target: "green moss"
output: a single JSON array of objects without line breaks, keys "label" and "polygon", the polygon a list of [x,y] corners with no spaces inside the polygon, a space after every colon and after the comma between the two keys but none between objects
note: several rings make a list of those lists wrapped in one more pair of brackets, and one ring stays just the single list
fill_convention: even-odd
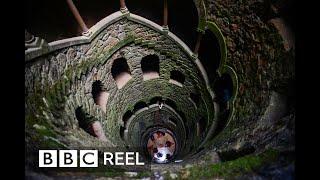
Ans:
[{"label": "green moss", "polygon": [[[60,142],[56,139],[57,135],[57,133],[47,128],[44,127],[46,126],[42,126],[35,128],[30,128],[30,126],[26,128],[26,138],[29,139],[30,142],[33,142],[33,148],[37,149],[50,148],[66,148],[66,145]],[[30,146],[30,144],[27,144],[27,146]]]},{"label": "green moss", "polygon": [[97,177],[106,177],[110,178],[117,177],[123,177],[124,175],[125,170],[123,169],[111,167],[107,167],[102,165],[100,165],[96,168],[87,168],[75,169],[75,171],[70,172],[73,173],[77,173],[77,172],[85,175]]},{"label": "green moss", "polygon": [[[29,129],[33,129],[35,124],[37,124],[41,126],[43,126],[47,129],[51,129],[52,126],[51,125],[46,119],[40,117],[36,117],[35,114],[28,114],[30,115],[26,115],[25,118],[26,127],[27,131]],[[47,131],[46,133],[48,133]]]},{"label": "green moss", "polygon": [[201,18],[199,19],[198,28],[197,27],[198,32],[204,33],[206,28],[206,20],[204,16],[203,18]]},{"label": "green moss", "polygon": [[54,138],[44,136],[43,138],[46,137],[42,142],[41,140],[40,147],[41,148],[66,148],[68,147],[64,144],[60,142]]},{"label": "green moss", "polygon": [[53,137],[54,138],[57,136],[57,135],[58,134],[53,131],[49,129],[44,126],[41,126],[44,128],[36,128],[37,133],[41,136]]},{"label": "green moss", "polygon": [[[105,56],[99,59],[95,59],[94,61],[84,61],[76,67],[71,67],[67,69],[64,73],[64,78],[62,78],[51,86],[46,86],[44,89],[39,82],[35,82],[34,93],[26,97],[26,102],[29,102],[30,106],[28,109],[31,112],[27,112],[27,115],[25,119],[27,128],[31,129],[34,124],[42,125],[50,129],[51,126],[49,122],[42,116],[43,112],[41,111],[58,112],[63,109],[68,95],[65,91],[65,85],[70,84],[75,74],[80,78],[82,73],[85,73],[84,69],[92,68],[96,62],[97,63],[101,62],[103,63],[108,60],[109,57],[117,50],[126,44],[133,42],[134,38],[133,36],[128,36],[127,38],[120,42],[109,50],[105,55]],[[41,136],[46,135],[52,135],[52,132],[46,131],[40,131],[38,132]],[[49,107],[46,106],[41,98],[45,98]]]},{"label": "green moss", "polygon": [[141,179],[147,177],[149,177],[153,174],[151,172],[147,171],[141,171],[143,172],[139,172],[137,176],[136,177],[136,178]]},{"label": "green moss", "polygon": [[[184,173],[189,175],[186,177],[191,179],[193,178],[197,179],[201,178],[218,177],[229,178],[236,177],[240,175],[256,171],[264,165],[273,162],[278,158],[279,154],[279,152],[275,150],[268,150],[263,153],[256,155],[249,155],[239,158],[235,160],[212,165],[208,165],[203,167],[194,166],[186,170],[190,173]],[[181,174],[181,175],[184,179],[187,175]]]},{"label": "green moss", "polygon": [[107,177],[118,177],[116,176],[121,177],[124,175],[124,171],[123,169],[119,169],[112,168],[108,169],[105,173],[104,171],[104,176]]}]

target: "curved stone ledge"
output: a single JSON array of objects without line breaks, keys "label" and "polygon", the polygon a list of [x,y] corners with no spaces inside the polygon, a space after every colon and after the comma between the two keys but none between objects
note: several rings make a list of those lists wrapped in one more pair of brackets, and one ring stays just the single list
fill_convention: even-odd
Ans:
[{"label": "curved stone ledge", "polygon": [[[89,43],[104,29],[113,23],[120,20],[124,18],[144,25],[160,33],[166,35],[170,39],[177,43],[178,46],[183,49],[183,50],[190,58],[195,59],[195,63],[202,75],[205,81],[210,94],[213,100],[214,94],[209,85],[209,80],[206,72],[201,63],[198,59],[186,44],[180,39],[171,32],[164,32],[163,27],[149,20],[137,15],[129,13],[130,14],[123,14],[120,10],[108,16],[100,21],[95,25],[88,30],[91,32],[88,37],[86,36],[81,36],[52,42],[48,44],[48,48],[44,50],[42,49],[30,49],[26,50],[25,54],[25,58],[26,62],[27,62],[35,58],[57,50],[71,46]],[[220,32],[216,26],[215,30]]]},{"label": "curved stone ledge", "polygon": [[89,43],[102,31],[107,27],[113,23],[121,19],[126,16],[120,11],[118,11],[106,17],[90,28],[89,31],[88,36],[83,35],[81,36],[70,38],[60,40],[48,43],[48,49],[44,50],[40,48],[35,48],[27,49],[25,52],[25,61],[28,61],[35,58],[48,53],[64,48],[76,45],[80,45],[82,44]]},{"label": "curved stone ledge", "polygon": [[[89,29],[90,33],[89,36],[82,36],[65,39],[56,41],[49,43],[47,49],[35,48],[37,49],[29,49],[25,51],[25,61],[27,62],[35,58],[49,53],[60,49],[76,45],[79,45],[89,43],[103,30],[111,24],[124,18],[128,18],[128,20],[142,24],[156,31],[166,35],[170,39],[177,43],[178,46],[183,49],[188,56],[193,59],[197,59],[195,55],[185,43],[171,32],[167,32],[167,33],[163,31],[163,27],[149,20],[137,15],[133,14],[123,14],[120,10],[108,16],[100,21]],[[196,63],[204,77],[205,81],[209,84],[208,76],[204,68],[201,68],[200,62]]]},{"label": "curved stone ledge", "polygon": [[203,0],[199,0],[199,1],[194,0],[194,2],[197,8],[198,13],[199,21],[197,29],[200,32],[205,32],[206,28],[207,16],[207,12],[206,8],[205,3]]},{"label": "curved stone ledge", "polygon": [[[82,35],[77,37],[69,38],[48,43],[48,50],[44,51],[41,50],[43,49],[36,48],[32,48],[25,51],[26,61],[28,61],[35,58],[48,53],[64,48],[71,46],[89,43],[103,30],[107,27],[115,22],[120,20],[124,18],[129,18],[127,19],[144,25],[163,34],[167,33],[163,31],[163,27],[149,20],[137,15],[133,14],[124,14],[120,11],[118,11],[106,17],[93,26],[89,29],[90,34],[87,36]],[[172,33],[168,31],[168,37],[172,40],[176,42],[183,50],[187,52],[187,54],[191,57],[193,57],[193,53],[187,45],[180,39]]]},{"label": "curved stone ledge", "polygon": [[[131,116],[126,124],[125,130],[124,133],[124,140],[129,144],[133,145],[131,139],[130,141],[130,137],[132,137],[132,133],[130,133],[130,130],[133,130],[136,123],[136,122],[140,120],[139,118],[145,115],[144,113],[152,111],[152,112],[156,111],[157,108],[158,110],[158,104],[153,104],[146,107],[145,107],[141,109],[136,112]],[[180,148],[183,147],[183,149],[186,145],[186,132],[187,130],[183,121],[179,114],[172,108],[169,106],[165,104],[164,104],[162,108],[163,108],[162,111],[166,111],[172,113],[179,122],[177,124],[173,129],[179,129],[180,131],[179,135],[178,135],[182,143],[181,145],[180,143]]]},{"label": "curved stone ledge", "polygon": [[137,23],[143,24],[144,25],[156,31],[161,33],[162,34],[166,35],[170,40],[172,40],[178,44],[189,56],[191,58],[193,57],[193,53],[187,45],[179,38],[171,32],[170,31],[166,32],[163,27],[151,21],[140,16],[134,14],[130,14],[128,17],[128,19]]},{"label": "curved stone ledge", "polygon": [[[225,128],[229,125],[233,118],[235,113],[235,110],[234,103],[238,93],[238,78],[236,73],[233,68],[227,65],[224,65],[221,72],[221,75],[226,73],[227,74],[231,77],[233,85],[233,93],[231,98],[229,102],[228,101],[230,108],[230,112],[227,118],[227,122],[224,128]],[[205,146],[206,142],[208,142],[209,139],[211,139],[216,127],[216,123],[215,123],[218,119],[218,115],[220,110],[219,107],[219,106],[216,102],[215,105],[215,115],[214,120],[211,126],[206,138],[205,139],[201,144],[199,147],[201,147]]]},{"label": "curved stone ledge", "polygon": [[[142,17],[132,14],[123,14],[120,12],[116,12],[102,20],[90,29],[91,33],[87,36],[81,36],[58,41],[53,42],[49,43],[49,47],[47,52],[35,51],[27,50],[26,53],[30,56],[26,56],[26,62],[33,60],[39,61],[43,58],[36,59],[36,57],[50,53],[71,46],[75,46],[88,43],[94,42],[94,38],[96,37],[103,31],[114,23],[123,20],[127,20],[146,27],[155,31],[163,37],[168,40],[169,39],[178,48],[176,48],[184,58],[178,59],[173,56],[169,54],[168,57],[173,57],[172,60],[176,61],[180,60],[179,63],[186,63],[186,59],[190,60],[190,66],[193,67],[195,74],[192,74],[195,79],[203,84],[202,89],[206,89],[209,93],[206,92],[206,99],[214,100],[214,93],[211,89],[207,73],[204,68],[200,61],[185,43],[172,33],[168,31],[164,31],[163,27],[157,24]],[[119,42],[113,47],[107,51],[102,53],[98,52],[95,56],[89,58],[94,58],[93,61],[89,61],[89,60],[81,62],[82,69],[75,72],[73,67],[68,67],[66,74],[70,75],[70,78],[84,79],[81,77],[87,72],[91,72],[92,68],[95,63],[97,69],[105,64],[111,57],[115,53],[120,49],[125,46],[131,43],[139,44],[138,39],[142,39],[140,37],[136,37],[131,33],[127,35],[127,38]],[[213,101],[208,102],[204,101],[205,107],[208,113],[208,121],[212,120],[214,122],[210,128],[208,136],[213,132],[217,120],[216,117],[218,113],[216,112],[217,107],[212,103]],[[112,119],[117,116],[113,114],[115,106],[110,111],[109,115],[111,120]],[[144,42],[142,40],[141,44],[145,46],[149,42]],[[109,133],[113,134],[115,128]],[[155,48],[159,52],[160,56],[162,52]],[[215,113],[209,112],[214,109]],[[195,78],[195,77],[199,76],[199,79]],[[115,126],[118,127],[119,123]],[[84,71],[83,68],[87,68]],[[103,126],[106,126],[105,122]],[[198,69],[198,72],[195,71]],[[181,62],[184,60],[185,62]]]},{"label": "curved stone ledge", "polygon": [[[209,102],[203,100],[201,104],[202,104],[201,108],[196,109],[192,104],[192,102],[187,98],[189,93],[185,93],[185,95],[182,95],[183,91],[187,91],[187,89],[182,89],[171,84],[167,82],[169,81],[162,79],[156,81],[144,82],[142,86],[144,86],[144,94],[146,95],[135,93],[136,91],[129,87],[133,87],[135,86],[131,83],[127,85],[129,86],[125,86],[122,92],[130,94],[126,96],[120,96],[116,93],[114,97],[115,99],[110,101],[110,104],[116,104],[120,107],[110,105],[106,108],[110,110],[109,114],[112,113],[113,109],[117,109],[121,107],[120,113],[111,119],[111,117],[108,118],[108,121],[115,126],[122,125],[121,120],[122,122],[122,116],[119,115],[123,114],[129,110],[133,111],[133,104],[142,101],[144,102],[149,101],[154,97],[161,97],[164,99],[169,99],[175,102],[179,111],[183,112],[186,116],[186,121],[190,124],[194,122],[197,118],[196,114],[200,111],[207,114],[207,119],[212,119],[214,113],[210,113],[212,106],[208,105]],[[154,92],[156,84],[160,84],[163,86],[158,87],[156,92]],[[168,87],[170,90],[168,93]],[[130,88],[130,91],[126,90]],[[190,89],[188,92],[192,92]],[[118,94],[122,94],[121,92]],[[176,93],[169,93],[174,92]]]},{"label": "curved stone ledge", "polygon": [[230,123],[234,116],[235,111],[234,104],[236,98],[238,94],[238,85],[239,87],[238,77],[236,73],[233,68],[227,65],[224,65],[222,74],[226,73],[226,74],[230,75],[231,79],[232,79],[233,87],[233,93],[231,98],[229,102],[228,101],[230,108],[230,113],[228,117],[227,123],[225,127],[226,128]]},{"label": "curved stone ledge", "polygon": [[231,79],[232,79],[233,87],[233,93],[230,101],[232,101],[232,102],[236,99],[238,92],[238,86],[239,82],[238,81],[238,77],[234,69],[231,67],[227,65],[224,65],[223,67],[222,74],[226,73],[226,74],[230,75]]},{"label": "curved stone ledge", "polygon": [[219,67],[217,71],[220,76],[222,72],[225,64],[226,64],[227,56],[227,48],[226,44],[225,39],[221,31],[215,23],[210,21],[207,21],[207,26],[210,31],[214,33],[214,34],[217,38],[219,43],[220,48],[220,52],[221,56]]}]

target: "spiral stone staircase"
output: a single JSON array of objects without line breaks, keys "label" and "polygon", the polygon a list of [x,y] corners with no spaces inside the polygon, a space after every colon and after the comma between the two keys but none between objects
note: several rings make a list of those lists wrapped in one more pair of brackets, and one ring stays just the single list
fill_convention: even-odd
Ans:
[{"label": "spiral stone staircase", "polygon": [[[124,1],[120,1],[120,10],[108,15],[91,27],[87,28],[72,1],[67,1],[70,8],[83,31],[82,35],[50,42],[31,34],[26,30],[25,70],[26,124],[26,139],[28,152],[38,148],[92,148],[102,150],[106,148],[112,148],[128,151],[141,151],[146,159],[152,159],[154,155],[152,151],[148,151],[149,141],[154,141],[154,134],[170,135],[169,144],[173,146],[170,158],[166,159],[166,165],[154,165],[154,169],[169,168],[179,168],[179,162],[185,162],[192,161],[212,146],[216,136],[226,129],[233,120],[236,109],[234,104],[237,98],[238,90],[238,77],[234,69],[228,64],[226,39],[217,25],[212,21],[208,20],[205,1],[197,0],[192,2],[197,10],[198,24],[197,28],[193,30],[198,34],[195,47],[190,47],[172,31],[168,23],[167,2],[164,0],[164,24],[160,25],[143,17],[133,13],[126,6]],[[209,43],[218,45],[201,49],[203,37]],[[218,57],[215,59],[208,59],[208,57]]]}]

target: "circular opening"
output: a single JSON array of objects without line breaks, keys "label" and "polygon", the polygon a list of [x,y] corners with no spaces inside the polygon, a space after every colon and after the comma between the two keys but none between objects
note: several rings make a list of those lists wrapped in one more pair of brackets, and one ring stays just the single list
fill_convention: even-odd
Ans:
[{"label": "circular opening", "polygon": [[176,153],[177,147],[177,142],[175,136],[172,132],[167,129],[156,129],[158,130],[151,131],[148,135],[146,146],[147,155],[152,159],[152,162],[159,163],[167,163],[171,161]]}]

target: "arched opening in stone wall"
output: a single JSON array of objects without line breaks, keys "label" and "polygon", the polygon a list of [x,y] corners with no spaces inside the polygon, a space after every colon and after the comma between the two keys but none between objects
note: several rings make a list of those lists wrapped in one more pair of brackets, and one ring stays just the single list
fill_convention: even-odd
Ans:
[{"label": "arched opening in stone wall", "polygon": [[102,125],[97,119],[90,115],[86,113],[85,112],[82,107],[81,105],[80,107],[76,108],[75,113],[76,119],[78,120],[79,126],[79,127],[92,136],[98,138],[98,139],[103,141],[107,141]]},{"label": "arched opening in stone wall", "polygon": [[118,89],[120,89],[132,78],[131,75],[130,69],[125,58],[121,58],[114,60],[114,61],[112,65],[111,72],[113,77],[116,82]]},{"label": "arched opening in stone wall", "polygon": [[170,72],[170,78],[169,82],[178,86],[182,87],[185,81],[185,77],[180,71],[174,70]]},{"label": "arched opening in stone wall", "polygon": [[92,135],[93,133],[93,136],[97,137],[98,139],[103,141],[107,141],[107,139],[104,132],[102,125],[100,121],[93,121],[95,122],[91,123],[89,129],[90,127],[90,131]]},{"label": "arched opening in stone wall", "polygon": [[192,101],[196,106],[197,108],[199,106],[200,102],[201,95],[197,93],[190,93],[190,98]]},{"label": "arched opening in stone wall", "polygon": [[83,110],[81,105],[80,107],[77,107],[75,111],[75,115],[77,120],[78,120],[79,127],[88,133],[92,135],[89,130],[88,125],[89,127],[89,123],[86,119],[86,114]]},{"label": "arched opening in stone wall", "polygon": [[122,126],[120,126],[120,136],[123,141],[124,139],[124,134],[125,128]]},{"label": "arched opening in stone wall", "polygon": [[133,114],[133,112],[132,111],[128,111],[123,115],[122,119],[125,126],[127,122]]},{"label": "arched opening in stone wall", "polygon": [[158,97],[152,97],[154,98],[150,99],[149,104],[151,105],[152,104],[156,104],[160,102],[162,102],[162,97],[156,96]]},{"label": "arched opening in stone wall", "polygon": [[203,117],[201,117],[197,123],[196,126],[197,124],[197,136],[200,136],[202,139],[202,135],[206,133],[205,132],[207,125],[207,120]]},{"label": "arched opening in stone wall", "polygon": [[137,112],[139,110],[143,108],[148,107],[147,103],[146,103],[142,101],[139,102],[134,105],[134,107],[133,112]]},{"label": "arched opening in stone wall", "polygon": [[103,85],[101,81],[100,80],[96,80],[98,81],[93,82],[92,87],[92,91],[91,91],[93,99],[94,99],[95,104],[97,104],[102,110],[102,111],[106,112],[106,107],[109,95],[110,94],[103,90]]},{"label": "arched opening in stone wall", "polygon": [[216,77],[216,70],[219,68],[221,57],[220,47],[219,42],[217,38],[214,34],[214,33],[209,30],[207,30],[203,36],[201,40],[200,49],[199,47],[198,57],[205,69],[207,73],[210,83],[213,83]]},{"label": "arched opening in stone wall", "polygon": [[219,78],[218,78],[214,85],[214,91],[216,95],[216,99],[220,106],[220,109],[224,109],[228,108],[227,105],[228,101],[231,99],[233,92],[233,83],[232,79],[229,74],[224,74]]},{"label": "arched opening in stone wall", "polygon": [[159,77],[160,70],[159,65],[159,57],[156,55],[149,55],[143,58],[142,58],[141,62],[141,66],[143,74],[143,80],[147,80],[154,79]]},{"label": "arched opening in stone wall", "polygon": [[223,74],[216,82],[214,86],[214,91],[216,95],[216,101],[219,105],[220,109],[219,114],[219,120],[217,123],[217,127],[214,135],[215,135],[221,132],[227,124],[231,109],[230,109],[229,105],[229,101],[231,100],[233,92],[233,83],[232,79],[229,74]]}]

